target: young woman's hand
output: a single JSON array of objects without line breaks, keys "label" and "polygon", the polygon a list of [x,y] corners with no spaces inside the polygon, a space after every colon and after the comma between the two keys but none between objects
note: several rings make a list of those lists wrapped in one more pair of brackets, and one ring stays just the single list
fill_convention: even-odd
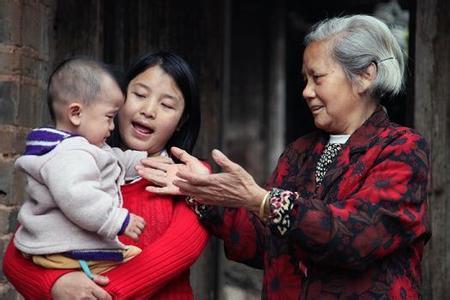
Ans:
[{"label": "young woman's hand", "polygon": [[[153,184],[146,188],[148,191],[160,194],[177,195],[184,195],[177,186],[173,184],[173,181],[181,179],[176,175],[181,168],[188,168],[190,171],[201,174],[209,174],[209,169],[198,159],[192,156],[191,159],[184,161],[180,164],[175,164],[171,158],[159,156],[161,157],[151,157],[141,160],[142,165],[136,166],[139,175]],[[183,150],[176,147],[172,147],[172,153],[178,153]]]},{"label": "young woman's hand", "polygon": [[177,148],[172,150],[173,155],[185,164],[185,166],[181,166],[176,174],[178,179],[174,180],[173,184],[178,187],[183,194],[194,196],[198,202],[211,205],[219,205],[227,207],[243,207],[257,213],[259,210],[260,204],[267,192],[257,184],[253,178],[244,168],[228,159],[223,153],[218,150],[213,150],[212,155],[215,162],[222,168],[222,172],[213,174],[198,172],[193,166],[198,166],[198,160],[183,150]]},{"label": "young woman's hand", "polygon": [[76,300],[81,299],[91,299],[108,300],[112,300],[112,297],[103,289],[99,285],[103,286],[109,284],[109,278],[99,275],[94,275],[94,281],[90,280],[84,273],[77,271],[65,274],[58,279],[54,284],[51,291],[52,298],[57,300],[60,299],[72,299]]}]

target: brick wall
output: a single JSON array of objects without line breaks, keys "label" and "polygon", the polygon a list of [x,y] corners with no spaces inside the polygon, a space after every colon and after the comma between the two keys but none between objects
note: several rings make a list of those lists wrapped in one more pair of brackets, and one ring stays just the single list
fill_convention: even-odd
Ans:
[{"label": "brick wall", "polygon": [[[13,1],[5,0],[0,0],[0,258],[2,262],[4,252],[16,226],[17,212],[24,194],[24,182],[22,176],[15,171],[13,165],[14,160],[24,150],[24,139],[30,128],[48,122],[49,118],[46,107],[45,94],[45,85],[51,54],[51,46],[49,42],[49,32],[53,23],[54,7],[54,1],[46,0],[17,0]],[[0,299],[16,299],[17,295],[12,287],[8,283],[0,269]]]}]

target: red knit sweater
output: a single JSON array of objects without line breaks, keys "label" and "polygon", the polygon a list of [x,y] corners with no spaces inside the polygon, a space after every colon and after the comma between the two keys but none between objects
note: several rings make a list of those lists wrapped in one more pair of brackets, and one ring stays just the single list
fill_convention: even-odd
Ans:
[{"label": "red knit sweater", "polygon": [[[146,220],[146,227],[137,243],[125,237],[120,237],[121,241],[127,244],[133,244],[143,249],[142,253],[128,262],[104,274],[109,277],[110,282],[105,288],[114,298],[119,299],[129,298],[136,299],[142,298],[181,299],[194,299],[189,281],[189,268],[200,255],[208,240],[208,234],[199,223],[194,213],[185,205],[184,201],[175,201],[171,198],[150,193],[144,190],[148,183],[144,180],[140,180],[134,183],[123,186],[122,190],[124,201],[124,205],[129,211],[141,216]],[[55,281],[64,274],[73,270],[61,270],[45,269],[36,265],[24,258],[11,241],[4,256],[3,268],[4,273],[17,290],[21,294],[27,299],[51,299],[51,289]]]}]

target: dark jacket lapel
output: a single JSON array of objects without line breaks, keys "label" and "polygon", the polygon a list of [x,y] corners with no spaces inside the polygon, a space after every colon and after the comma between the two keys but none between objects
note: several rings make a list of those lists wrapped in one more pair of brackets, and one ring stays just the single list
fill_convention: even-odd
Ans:
[{"label": "dark jacket lapel", "polygon": [[[360,154],[364,153],[377,142],[379,130],[385,128],[389,123],[389,119],[385,110],[380,104],[374,112],[364,123],[364,124],[351,135],[348,141],[334,162],[330,165],[329,169],[324,178],[321,185],[316,193],[320,198],[324,199],[332,185],[338,184],[341,179],[341,177],[348,169],[351,163],[360,156]],[[332,201],[332,199],[327,199],[327,202]]]}]

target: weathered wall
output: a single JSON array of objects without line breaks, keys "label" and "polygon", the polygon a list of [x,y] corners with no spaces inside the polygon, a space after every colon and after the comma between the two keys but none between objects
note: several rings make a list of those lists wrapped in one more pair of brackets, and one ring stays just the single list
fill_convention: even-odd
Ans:
[{"label": "weathered wall", "polygon": [[[48,120],[48,116],[44,99],[45,81],[51,56],[51,48],[49,44],[49,33],[53,23],[54,1],[38,0],[8,1],[0,1],[0,256],[2,260],[5,248],[11,237],[11,232],[15,229],[17,213],[24,192],[22,177],[13,170],[13,160],[24,150],[23,140],[29,128],[40,124]],[[11,299],[15,298],[15,292],[7,283],[3,273],[0,273],[0,299]]]},{"label": "weathered wall", "polygon": [[429,214],[431,223],[432,237],[425,250],[423,295],[425,299],[450,299],[450,208],[449,204],[450,196],[450,78],[450,5],[447,0],[424,0],[417,2],[417,13],[416,22],[415,45],[415,126],[426,138],[429,142],[431,147],[431,166],[432,170],[429,201],[430,209]]}]

